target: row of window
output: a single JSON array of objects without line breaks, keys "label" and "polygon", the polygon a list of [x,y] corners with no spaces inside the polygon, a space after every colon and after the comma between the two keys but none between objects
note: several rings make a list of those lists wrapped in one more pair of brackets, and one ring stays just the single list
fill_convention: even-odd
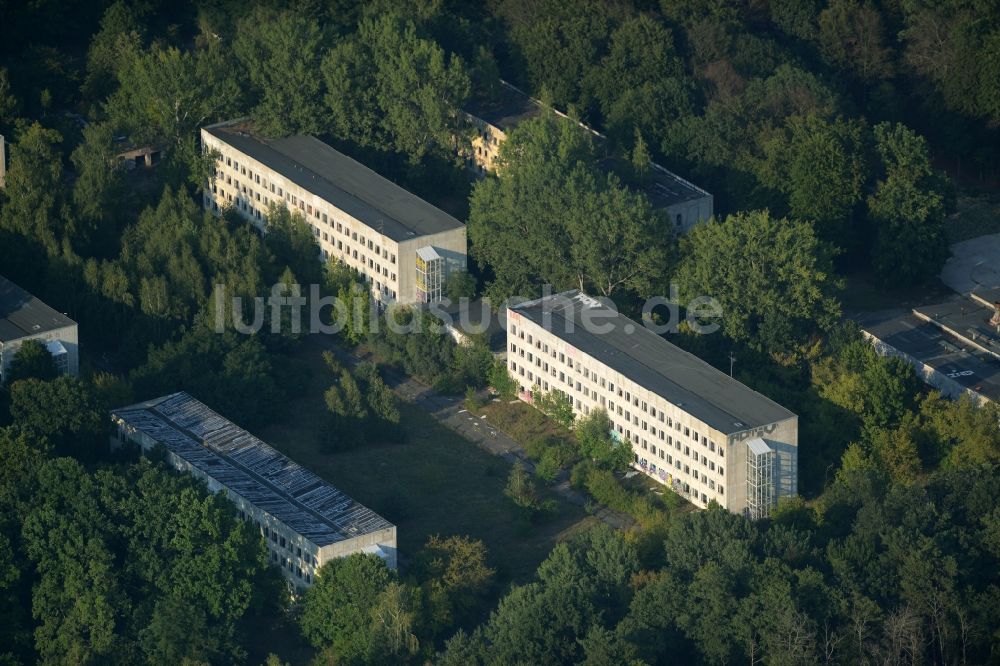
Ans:
[{"label": "row of window", "polygon": [[[558,352],[554,347],[550,349],[549,345],[541,340],[535,340],[529,332],[526,336],[524,329],[520,330],[515,324],[510,326],[510,335],[525,340],[531,346],[554,359],[581,374],[584,379],[593,381],[595,385],[599,384],[601,388],[614,393],[616,390],[615,383],[600,376],[596,372],[592,373],[578,361],[575,365],[572,357],[567,356],[564,352]],[[617,395],[624,398],[626,402],[640,408],[642,412],[656,418],[661,422],[665,422],[670,426],[674,425],[672,419],[661,410],[643,400],[637,395],[633,396],[631,392],[618,385]],[[702,441],[708,445],[708,437],[701,436]],[[690,436],[690,428],[684,428],[686,436]],[[510,343],[513,351],[515,347],[514,343]],[[528,356],[530,361],[531,355],[529,351]],[[699,434],[695,433],[696,440]],[[678,430],[681,424],[677,424]]]},{"label": "row of window", "polygon": [[[725,479],[725,471],[723,465],[718,465],[703,454],[687,445],[682,445],[681,440],[668,437],[670,443],[666,445],[662,443],[658,446],[641,436],[638,432],[634,433],[613,414],[609,413],[612,425],[619,434],[634,445],[650,452],[674,467],[695,479],[706,483],[711,480],[711,488],[715,489],[715,479],[710,479],[706,471],[718,477],[720,489]],[[530,386],[538,385],[544,392],[550,389],[547,380],[535,376],[532,372],[510,360],[509,366],[513,375],[526,378]],[[588,405],[582,404],[579,398],[570,398],[577,412],[588,414],[590,410]],[[684,464],[680,457],[682,452],[690,464],[702,465],[704,469],[692,471],[689,464]],[[673,453],[668,453],[668,446],[672,446],[676,451],[676,460]],[[563,391],[553,386],[552,388],[566,395]],[[526,392],[523,384],[520,392]]]},{"label": "row of window", "polygon": [[[717,447],[714,441],[668,416],[663,411],[648,403],[619,385],[616,394],[625,401],[625,405],[640,409],[636,412],[605,397],[605,392],[615,394],[616,388],[614,383],[599,376],[561,352],[557,352],[554,348],[550,352],[547,344],[537,340],[532,341],[532,336],[528,334],[527,341],[529,345],[533,344],[536,351],[540,351],[570,368],[574,368],[591,385],[586,385],[578,379],[574,379],[545,360],[513,342],[508,343],[510,353],[526,360],[528,364],[533,364],[547,374],[565,384],[570,388],[597,402],[612,415],[616,414],[632,425],[639,427],[653,437],[658,436],[661,441],[673,441],[673,436],[667,436],[665,430],[639,416],[648,415],[695,442],[700,444],[709,452],[716,453],[724,460],[725,452],[721,445]],[[518,329],[512,325],[511,330],[512,336]],[[595,386],[599,383],[603,390],[599,392]],[[523,329],[518,337],[525,338]]]},{"label": "row of window", "polygon": [[[228,155],[224,160],[235,176],[247,176],[251,186],[241,183],[239,179],[217,167],[216,176],[220,182],[224,178],[226,183],[234,186],[237,193],[236,204],[239,209],[254,219],[262,222],[266,219],[261,210],[254,207],[252,201],[261,202],[265,208],[272,202],[267,195],[268,191],[291,208],[298,208],[310,223],[315,237],[336,246],[340,259],[351,264],[361,272],[375,281],[377,290],[386,296],[396,299],[396,291],[391,288],[397,281],[396,274],[387,267],[380,264],[375,258],[386,260],[389,265],[395,266],[397,259],[394,253],[380,246],[374,239],[365,237],[363,232],[352,231],[349,226],[334,220],[332,216],[272,182],[268,182],[266,174],[262,182],[260,173],[255,173]],[[253,188],[253,184],[262,185],[265,196]],[[324,249],[321,256],[325,259],[332,255],[332,251]],[[320,222],[330,227],[329,232],[317,226]],[[359,255],[358,248],[362,253],[366,251],[373,256]],[[336,239],[334,233],[343,235],[344,239]],[[227,201],[234,202],[233,197],[227,195]],[[213,185],[213,193],[217,191]]]},{"label": "row of window", "polygon": [[293,574],[308,584],[312,582],[311,577],[311,573],[307,570],[304,572],[302,568],[293,562],[291,558],[279,556],[278,552],[271,551],[270,561],[280,566],[291,574]]},{"label": "row of window", "polygon": [[[676,479],[672,485],[672,489],[677,492],[703,504],[707,505],[709,501],[709,496],[703,491],[694,490],[689,483]],[[652,463],[636,454],[634,461],[641,469],[654,478],[659,478],[660,471],[654,461]],[[724,496],[724,487],[721,483],[716,487],[715,481],[709,480],[707,484],[712,491],[717,491],[720,498]],[[720,503],[724,501],[719,499]]]},{"label": "row of window", "polygon": [[[255,522],[269,546],[271,562],[280,564],[285,569],[307,583],[311,583],[311,570],[302,568],[303,563],[308,567],[316,567],[319,563],[317,557],[307,550],[304,551],[300,545],[294,545],[281,533],[258,520],[255,520],[251,514],[241,509],[240,514],[241,519]],[[279,547],[285,552],[278,552]]]},{"label": "row of window", "polygon": [[[629,390],[591,371],[573,358],[511,325],[511,335],[523,340],[534,349],[534,353],[513,342],[509,346],[511,357],[509,364],[513,375],[526,378],[529,386],[538,385],[545,391],[549,391],[549,375],[577,394],[571,399],[577,412],[589,413],[590,407],[579,399],[580,394],[594,401],[607,410],[615,430],[632,443],[660,459],[660,469],[665,472],[669,468],[671,474],[684,474],[692,481],[701,483],[714,493],[724,494],[725,468],[705,453],[716,454],[724,460],[725,452],[722,446],[677,421]],[[655,462],[651,463],[636,452],[636,462],[645,461],[644,469],[655,476],[659,473]],[[644,418],[639,418],[640,414],[652,417],[678,433],[677,437]],[[596,389],[597,384],[623,400],[624,404],[608,399]],[[579,374],[577,379],[556,367],[556,361]],[[693,497],[707,502],[707,495],[695,489]],[[594,389],[580,381],[580,377],[594,383]],[[646,436],[660,438],[660,443],[647,440]],[[517,358],[524,359],[528,366],[518,365]],[[630,426],[641,426],[634,434]],[[546,374],[532,372],[531,367]],[[692,469],[692,465],[699,465],[702,469]],[[565,392],[553,385],[554,390]]]},{"label": "row of window", "polygon": [[[678,455],[676,462],[677,469],[681,469],[681,462],[680,458],[681,452],[685,457],[692,458],[695,464],[700,464],[713,473],[718,473],[719,476],[724,478],[724,468],[721,464],[719,465],[696,451],[692,452],[689,446],[684,446],[682,450],[680,442],[676,442],[675,445]],[[669,449],[649,443],[645,440],[641,440],[641,445],[644,450],[649,451],[653,456],[658,455],[661,460],[665,460],[669,464],[676,464],[672,453],[668,453]],[[701,472],[702,480],[708,479],[703,472]],[[687,474],[687,464],[684,468]]]},{"label": "row of window", "polygon": [[[364,235],[352,230],[341,222],[334,222],[329,215],[289,192],[285,192],[273,183],[269,184],[265,178],[264,185],[265,193],[269,187],[271,194],[275,194],[293,207],[297,207],[304,213],[307,220],[315,219],[331,227],[335,227],[337,232],[349,237],[363,248],[367,245],[368,251],[374,251],[377,257],[380,254],[392,264],[396,264],[396,255],[388,250],[380,248],[372,238],[366,239]],[[260,193],[246,187],[235,180],[235,188],[257,201],[262,201]],[[250,172],[252,178],[251,185],[254,181],[260,185],[260,175]],[[242,169],[242,173],[247,174],[245,167],[239,167],[237,162],[233,162],[234,170]],[[215,175],[221,178],[222,173],[218,168]],[[231,176],[225,175],[227,184],[231,182]],[[271,202],[266,196],[263,199],[265,205]],[[231,158],[226,157],[228,164]]]}]

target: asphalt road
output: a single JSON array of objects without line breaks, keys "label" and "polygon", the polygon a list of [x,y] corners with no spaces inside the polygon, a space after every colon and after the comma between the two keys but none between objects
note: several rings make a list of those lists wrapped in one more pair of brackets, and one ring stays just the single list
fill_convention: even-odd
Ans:
[{"label": "asphalt road", "polygon": [[[528,458],[522,446],[502,432],[493,427],[484,417],[471,414],[464,406],[464,398],[440,394],[432,388],[390,368],[381,367],[381,373],[385,382],[400,398],[425,410],[434,418],[466,439],[492,454],[502,458],[512,465],[519,459],[529,471],[534,472],[534,463]],[[314,334],[307,339],[322,349],[332,351],[340,361],[351,368],[365,358],[357,356],[338,345],[330,335]],[[599,505],[593,515],[614,528],[624,530],[636,524],[631,516]],[[554,491],[571,503],[581,506],[593,501],[586,495],[577,491],[570,486],[567,473],[563,472],[552,487]],[[486,400],[485,391],[481,397]]]}]

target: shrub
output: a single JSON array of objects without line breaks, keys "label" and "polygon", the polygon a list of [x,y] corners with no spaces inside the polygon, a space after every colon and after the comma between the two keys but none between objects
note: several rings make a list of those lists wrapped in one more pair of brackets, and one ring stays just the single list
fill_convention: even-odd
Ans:
[{"label": "shrub", "polygon": [[553,447],[544,451],[539,462],[536,466],[535,473],[537,477],[547,483],[552,483],[558,474],[562,466],[560,458],[560,453],[558,447]]},{"label": "shrub", "polygon": [[614,510],[630,513],[634,510],[633,497],[620,483],[612,472],[594,467],[587,476],[586,488],[597,501]]},{"label": "shrub", "polygon": [[504,399],[511,399],[515,397],[517,392],[517,382],[509,373],[506,363],[501,359],[496,359],[488,375],[488,381],[491,387]]},{"label": "shrub", "polygon": [[593,468],[593,463],[589,460],[584,459],[572,467],[570,474],[570,483],[573,488],[577,490],[585,490],[590,472]]},{"label": "shrub", "polygon": [[466,389],[464,401],[464,407],[471,412],[477,412],[482,408],[483,404],[482,400],[479,397],[475,388],[471,386],[467,386]]},{"label": "shrub", "polygon": [[546,451],[555,445],[554,438],[548,435],[539,435],[528,438],[524,445],[525,450],[529,458],[536,461],[541,459]]}]

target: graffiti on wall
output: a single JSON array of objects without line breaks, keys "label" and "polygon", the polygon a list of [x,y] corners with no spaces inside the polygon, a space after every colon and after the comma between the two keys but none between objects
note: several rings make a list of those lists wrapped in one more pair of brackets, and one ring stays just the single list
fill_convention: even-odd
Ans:
[{"label": "graffiti on wall", "polygon": [[728,441],[730,445],[756,437],[762,437],[771,434],[777,429],[778,425],[776,422],[771,424],[759,427],[738,433],[729,436]]}]

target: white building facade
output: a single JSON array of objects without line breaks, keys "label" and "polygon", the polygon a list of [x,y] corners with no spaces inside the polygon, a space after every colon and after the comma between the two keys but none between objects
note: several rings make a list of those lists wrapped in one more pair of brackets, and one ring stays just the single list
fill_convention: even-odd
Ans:
[{"label": "white building facade", "polygon": [[[439,291],[424,289],[420,280],[430,272],[443,282],[451,272],[467,269],[466,225],[312,136],[296,136],[270,141],[255,137],[244,122],[235,121],[201,128],[202,149],[218,155],[213,179],[204,193],[204,207],[217,214],[230,207],[263,233],[266,228],[266,214],[270,204],[282,205],[301,215],[310,227],[319,246],[321,261],[335,258],[358,271],[370,286],[374,297],[382,304],[430,302]],[[420,256],[434,256],[430,267],[417,261]]]},{"label": "white building facade", "polygon": [[313,584],[316,572],[326,561],[358,553],[381,556],[391,569],[397,566],[396,527],[390,523],[238,426],[225,419],[186,393],[180,392],[149,401],[113,410],[111,415],[116,431],[111,446],[136,445],[146,452],[163,446],[168,462],[174,467],[204,481],[211,492],[222,493],[237,507],[241,519],[255,524],[266,542],[271,563],[280,568],[290,586],[300,592]]},{"label": "white building facade", "polygon": [[797,493],[797,465],[798,423],[796,415],[587,295],[572,291],[514,306],[507,311],[507,367],[518,384],[521,399],[531,402],[533,388],[564,393],[578,416],[605,409],[611,421],[615,438],[632,446],[636,468],[704,509],[712,500],[731,511],[755,518],[766,517],[779,497]]}]

